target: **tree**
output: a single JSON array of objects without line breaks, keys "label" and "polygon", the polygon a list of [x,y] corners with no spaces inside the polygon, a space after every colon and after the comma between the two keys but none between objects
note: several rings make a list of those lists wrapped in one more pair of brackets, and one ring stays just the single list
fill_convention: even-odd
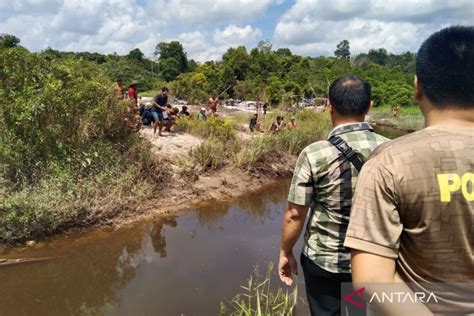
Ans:
[{"label": "tree", "polygon": [[176,79],[181,72],[179,67],[179,63],[177,59],[173,57],[171,57],[164,59],[160,59],[159,66],[160,74],[163,78],[165,81],[169,82]]},{"label": "tree", "polygon": [[229,67],[232,69],[237,80],[245,80],[249,67],[250,62],[248,53],[245,46],[240,46],[236,48],[229,48],[226,53],[222,57],[224,65]]},{"label": "tree", "polygon": [[287,56],[292,56],[291,50],[288,48],[280,48],[275,51],[275,54],[280,57]]},{"label": "tree", "polygon": [[377,49],[370,49],[367,55],[370,61],[376,64],[382,65],[382,66],[387,64],[388,60],[388,53],[386,49],[384,48],[381,48]]},{"label": "tree", "polygon": [[186,52],[185,52],[181,43],[177,41],[172,41],[168,43],[166,42],[160,42],[156,47],[155,52],[155,56],[159,56],[159,64],[160,62],[169,58],[174,58],[178,63],[179,73],[183,73],[188,71],[188,60]]},{"label": "tree", "polygon": [[197,63],[194,59],[190,59],[188,62],[188,71],[191,72],[195,71],[198,67],[198,64]]},{"label": "tree", "polygon": [[341,59],[345,59],[349,60],[350,58],[350,44],[348,40],[343,40],[337,45],[337,49],[334,52],[334,53],[336,57]]},{"label": "tree", "polygon": [[257,46],[258,50],[263,53],[267,53],[271,52],[271,50],[273,46],[269,40],[268,39],[264,41],[264,40],[259,41],[258,45]]},{"label": "tree", "polygon": [[139,48],[134,48],[136,49],[131,50],[127,56],[127,58],[140,62],[142,62],[144,57],[144,55]]},{"label": "tree", "polygon": [[0,47],[6,48],[10,48],[18,46],[19,42],[20,44],[20,39],[13,35],[7,34],[0,34]]}]

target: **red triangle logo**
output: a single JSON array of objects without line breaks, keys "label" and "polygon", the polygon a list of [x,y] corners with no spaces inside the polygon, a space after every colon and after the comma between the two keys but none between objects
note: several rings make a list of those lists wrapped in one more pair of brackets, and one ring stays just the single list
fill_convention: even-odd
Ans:
[{"label": "red triangle logo", "polygon": [[363,302],[364,298],[364,295],[365,287],[363,287],[348,294],[343,297],[343,300],[355,305],[360,308],[363,309],[365,308],[365,304],[362,303],[353,299],[354,296],[359,297]]}]

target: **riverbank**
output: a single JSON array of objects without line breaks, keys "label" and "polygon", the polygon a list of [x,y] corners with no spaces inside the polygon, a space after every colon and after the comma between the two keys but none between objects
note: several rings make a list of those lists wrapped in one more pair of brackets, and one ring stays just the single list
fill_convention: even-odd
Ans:
[{"label": "riverbank", "polygon": [[[116,156],[112,155],[86,158],[84,169],[93,166],[96,173],[80,177],[72,171],[65,174],[62,167],[59,173],[53,174],[40,185],[11,195],[6,195],[10,217],[3,217],[2,238],[3,244],[16,245],[27,244],[34,245],[36,241],[55,235],[101,227],[118,227],[150,217],[171,214],[192,207],[199,203],[229,200],[266,185],[277,179],[290,177],[298,154],[307,144],[326,137],[331,125],[327,113],[319,113],[309,110],[300,111],[296,115],[299,126],[297,130],[286,130],[276,134],[248,131],[248,123],[252,114],[222,109],[221,117],[200,121],[193,117],[179,121],[171,133],[165,133],[165,137],[154,137],[151,127],[143,127],[139,134],[140,141],[135,142],[133,151]],[[287,120],[291,114],[276,111],[261,118],[261,131],[267,130],[277,115],[285,115]],[[27,213],[15,206],[27,203],[29,208]],[[109,170],[108,161],[116,162],[113,170]],[[102,162],[95,165],[96,158]]]},{"label": "riverbank", "polygon": [[[115,171],[98,168],[99,174],[95,177],[87,177],[79,181],[74,178],[72,173],[66,177],[52,180],[42,187],[27,191],[19,197],[20,201],[31,201],[31,207],[42,206],[52,213],[33,212],[35,217],[28,217],[25,222],[21,217],[13,219],[16,226],[2,227],[12,237],[2,238],[3,242],[11,245],[32,244],[49,236],[101,227],[115,228],[150,217],[173,214],[201,203],[230,200],[262,187],[276,180],[290,177],[298,154],[308,144],[325,138],[331,127],[328,113],[305,109],[292,114],[276,110],[261,118],[261,130],[266,131],[277,115],[296,116],[299,129],[273,134],[259,132],[249,133],[248,123],[252,114],[222,107],[219,118],[200,121],[195,118],[180,120],[172,133],[164,133],[165,137],[154,137],[152,127],[143,127],[139,134],[140,141],[128,159],[132,161],[143,160],[138,167],[133,162],[125,173],[119,162]],[[368,121],[377,126],[387,126],[409,132],[421,126],[422,118],[416,116],[415,124],[403,122],[402,118],[390,118],[388,113],[376,112],[368,115]],[[64,195],[65,183],[74,183],[68,185],[69,189]],[[198,106],[189,106],[196,113]],[[146,158],[148,151],[152,156]]]},{"label": "riverbank", "polygon": [[381,106],[383,107],[374,108],[370,111],[366,119],[368,122],[374,125],[383,126],[392,128],[407,132],[411,132],[422,129],[424,126],[424,118],[421,111],[419,107],[412,106],[408,107],[402,107],[397,115],[394,114],[391,108]]}]

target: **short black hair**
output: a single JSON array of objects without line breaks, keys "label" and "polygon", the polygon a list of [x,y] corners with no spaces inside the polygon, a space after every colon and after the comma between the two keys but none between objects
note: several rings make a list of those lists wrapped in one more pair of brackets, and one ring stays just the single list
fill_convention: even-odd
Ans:
[{"label": "short black hair", "polygon": [[369,83],[358,75],[350,74],[338,78],[329,86],[329,100],[336,112],[342,116],[360,116],[365,114],[370,107],[371,97],[371,87]]},{"label": "short black hair", "polygon": [[169,91],[168,87],[162,87],[161,91],[162,89],[162,92],[169,92]]},{"label": "short black hair", "polygon": [[416,61],[416,74],[419,82],[427,98],[438,108],[474,108],[474,27],[470,26],[452,26],[441,30],[431,35],[421,46],[417,54]]}]

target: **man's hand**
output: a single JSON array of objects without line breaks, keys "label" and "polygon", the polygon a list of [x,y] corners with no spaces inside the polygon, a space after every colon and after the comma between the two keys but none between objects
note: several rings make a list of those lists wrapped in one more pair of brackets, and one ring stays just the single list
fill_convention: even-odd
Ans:
[{"label": "man's hand", "polygon": [[291,286],[293,282],[292,275],[298,275],[297,266],[297,262],[292,252],[288,253],[280,252],[280,255],[278,268],[280,280],[288,286]]},{"label": "man's hand", "polygon": [[282,230],[282,240],[280,250],[280,256],[278,270],[279,268],[279,276],[282,282],[289,286],[293,284],[292,275],[298,275],[297,268],[297,262],[293,254],[292,250],[302,231],[308,210],[308,206],[299,205],[289,202],[284,215]]}]

